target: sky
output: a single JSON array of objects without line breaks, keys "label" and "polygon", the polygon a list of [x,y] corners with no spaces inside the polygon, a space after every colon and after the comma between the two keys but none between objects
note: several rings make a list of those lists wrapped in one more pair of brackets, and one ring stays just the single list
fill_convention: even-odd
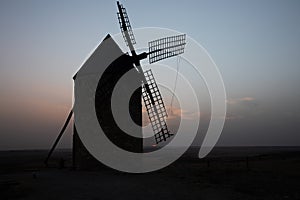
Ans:
[{"label": "sky", "polygon": [[[295,0],[280,1],[272,0],[236,1],[232,0],[186,1],[143,1],[125,0],[121,2],[126,7],[133,28],[152,27],[160,27],[173,29],[185,33],[194,39],[206,49],[218,67],[223,78],[226,89],[228,110],[224,129],[218,143],[221,146],[257,146],[270,145],[275,146],[300,145],[300,105],[300,78],[300,2]],[[16,1],[1,0],[0,6],[0,149],[45,149],[51,146],[72,106],[73,76],[91,51],[108,33],[113,34],[119,33],[119,26],[116,16],[117,9],[115,1]],[[60,143],[59,148],[71,148],[72,131],[70,127]]]}]

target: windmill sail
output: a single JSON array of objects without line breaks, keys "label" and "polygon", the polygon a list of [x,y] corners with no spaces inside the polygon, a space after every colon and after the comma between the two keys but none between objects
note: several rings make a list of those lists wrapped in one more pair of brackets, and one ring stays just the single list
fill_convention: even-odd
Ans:
[{"label": "windmill sail", "polygon": [[[167,118],[167,113],[164,104],[163,100],[159,91],[158,87],[151,70],[148,70],[144,72],[144,73],[148,86],[150,90],[149,94],[147,91],[144,84],[142,94],[145,106],[147,110],[148,116],[151,123],[155,138],[157,144],[163,141],[167,141],[165,140],[173,135],[169,132],[165,119],[166,116]],[[153,98],[154,104],[151,101],[151,97]]]},{"label": "windmill sail", "polygon": [[140,61],[148,56],[150,64],[157,61],[174,56],[181,54],[184,50],[186,34],[164,38],[150,42],[149,43],[149,52],[147,53],[145,52],[137,55],[133,46],[136,42],[133,33],[126,10],[123,5],[118,2],[117,3],[119,13],[117,13],[121,31],[124,39],[126,43],[130,50],[133,62],[136,68],[141,75],[142,89],[142,94],[151,124],[154,132],[156,143],[164,141],[173,135],[169,131],[165,119],[167,117],[167,113],[159,90],[152,73],[150,70],[144,72],[141,66]]},{"label": "windmill sail", "polygon": [[181,35],[173,36],[160,39],[152,41],[148,43],[149,47],[149,54],[148,52],[149,58],[149,62],[150,64],[164,59],[178,55],[184,53],[184,49],[186,42],[185,43],[186,37],[185,33]]},{"label": "windmill sail", "polygon": [[[117,13],[120,26],[120,27],[122,34],[127,46],[129,46],[125,32],[127,31],[129,36],[129,38],[131,42],[131,44],[136,44],[135,38],[132,30],[128,16],[126,10],[123,6],[122,4],[118,4],[120,7],[121,11]],[[122,22],[122,16],[123,18],[125,23]]]}]

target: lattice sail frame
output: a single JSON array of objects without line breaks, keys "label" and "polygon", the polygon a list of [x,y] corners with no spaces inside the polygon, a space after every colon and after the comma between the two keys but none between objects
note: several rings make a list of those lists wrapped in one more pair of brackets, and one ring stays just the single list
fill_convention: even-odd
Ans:
[{"label": "lattice sail frame", "polygon": [[[126,26],[126,28],[130,38],[132,44],[136,44],[136,42],[130,23],[129,18],[127,14],[126,9],[122,6],[124,5],[120,4],[124,18]],[[118,11],[117,16],[118,14],[118,19],[120,27],[122,34],[123,37],[127,46],[128,46],[128,43],[127,39],[125,35],[124,28],[122,24],[120,13]]]},{"label": "lattice sail frame", "polygon": [[173,36],[160,39],[152,41],[148,43],[149,49],[149,62],[150,64],[164,59],[178,55],[184,53],[184,50],[186,42],[186,34],[182,34],[182,35]]},{"label": "lattice sail frame", "polygon": [[[173,135],[168,129],[165,119],[167,117],[167,113],[165,108],[164,103],[153,75],[151,69],[145,71],[144,74],[151,92],[151,94],[147,93],[145,86],[143,86],[143,89],[142,94],[145,106],[147,110],[148,116],[152,126],[152,128],[154,132],[154,136],[157,144],[163,141],[167,141],[165,140]],[[152,104],[150,99],[150,95],[153,95],[152,96],[154,100],[154,105]],[[154,107],[154,106],[156,107],[156,112]]]}]

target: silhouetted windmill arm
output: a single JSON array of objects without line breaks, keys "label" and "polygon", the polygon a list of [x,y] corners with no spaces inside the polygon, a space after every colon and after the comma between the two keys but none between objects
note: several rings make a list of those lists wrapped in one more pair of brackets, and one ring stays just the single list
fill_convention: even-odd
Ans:
[{"label": "silhouetted windmill arm", "polygon": [[[149,60],[150,64],[157,61],[183,53],[185,44],[185,34],[181,35],[164,38],[150,42],[149,43],[149,53],[145,52],[137,55],[133,46],[136,42],[133,33],[126,10],[123,5],[117,2],[118,11],[118,18],[122,34],[125,41],[130,50],[133,61],[136,68],[140,75],[140,79],[142,83],[143,87],[143,97],[147,110],[150,121],[152,125],[153,130],[155,134],[155,139],[158,144],[161,140],[166,141],[166,138],[171,136],[172,134],[169,133],[165,119],[163,118],[167,116],[165,109],[162,110],[161,106],[164,107],[162,99],[157,98],[161,96],[159,90],[152,73],[151,70],[147,72],[143,72],[140,62],[140,60],[147,58],[149,55]],[[161,114],[165,112],[165,115]]]},{"label": "silhouetted windmill arm", "polygon": [[[119,12],[119,17],[120,27],[123,34],[125,40],[131,52],[134,62],[134,63],[140,74],[141,78],[141,79],[143,82],[146,90],[150,97],[151,102],[154,106],[155,103],[153,97],[152,97],[150,89],[148,85],[142,69],[140,64],[140,60],[147,57],[147,53],[142,53],[141,55],[137,55],[133,46],[133,42],[132,40],[133,36],[131,37],[130,38],[131,27],[125,8],[124,9],[118,1],[117,0],[117,4]],[[155,105],[154,108],[156,109]],[[124,16],[125,14],[126,16],[126,17]]]},{"label": "silhouetted windmill arm", "polygon": [[[129,32],[131,32],[131,27],[128,18],[125,8],[123,8],[119,2],[118,0],[117,3],[117,4],[119,12],[119,19],[120,25],[125,41],[127,44],[131,52],[133,57],[136,57],[136,53],[133,46],[133,42],[132,39],[134,38],[132,33],[132,37],[130,37]],[[125,16],[123,15],[126,15],[127,20],[125,20]]]}]

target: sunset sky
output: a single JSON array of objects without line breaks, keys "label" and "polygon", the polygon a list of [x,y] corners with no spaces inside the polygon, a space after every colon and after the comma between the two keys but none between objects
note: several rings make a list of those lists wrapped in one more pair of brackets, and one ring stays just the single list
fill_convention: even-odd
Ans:
[{"label": "sunset sky", "polygon": [[[257,0],[251,1],[157,1],[145,1],[125,0],[121,2],[126,7],[133,28],[152,27],[160,27],[173,29],[184,33],[193,38],[207,50],[220,70],[226,88],[228,109],[225,126],[218,145],[300,145],[300,37],[300,1]],[[0,150],[11,149],[45,149],[51,146],[65,120],[72,105],[73,82],[72,78],[90,52],[109,33],[113,35],[120,32],[116,15],[117,9],[115,1],[14,1],[4,0],[0,2]],[[58,147],[62,148],[71,148],[71,128],[69,128]]]}]

